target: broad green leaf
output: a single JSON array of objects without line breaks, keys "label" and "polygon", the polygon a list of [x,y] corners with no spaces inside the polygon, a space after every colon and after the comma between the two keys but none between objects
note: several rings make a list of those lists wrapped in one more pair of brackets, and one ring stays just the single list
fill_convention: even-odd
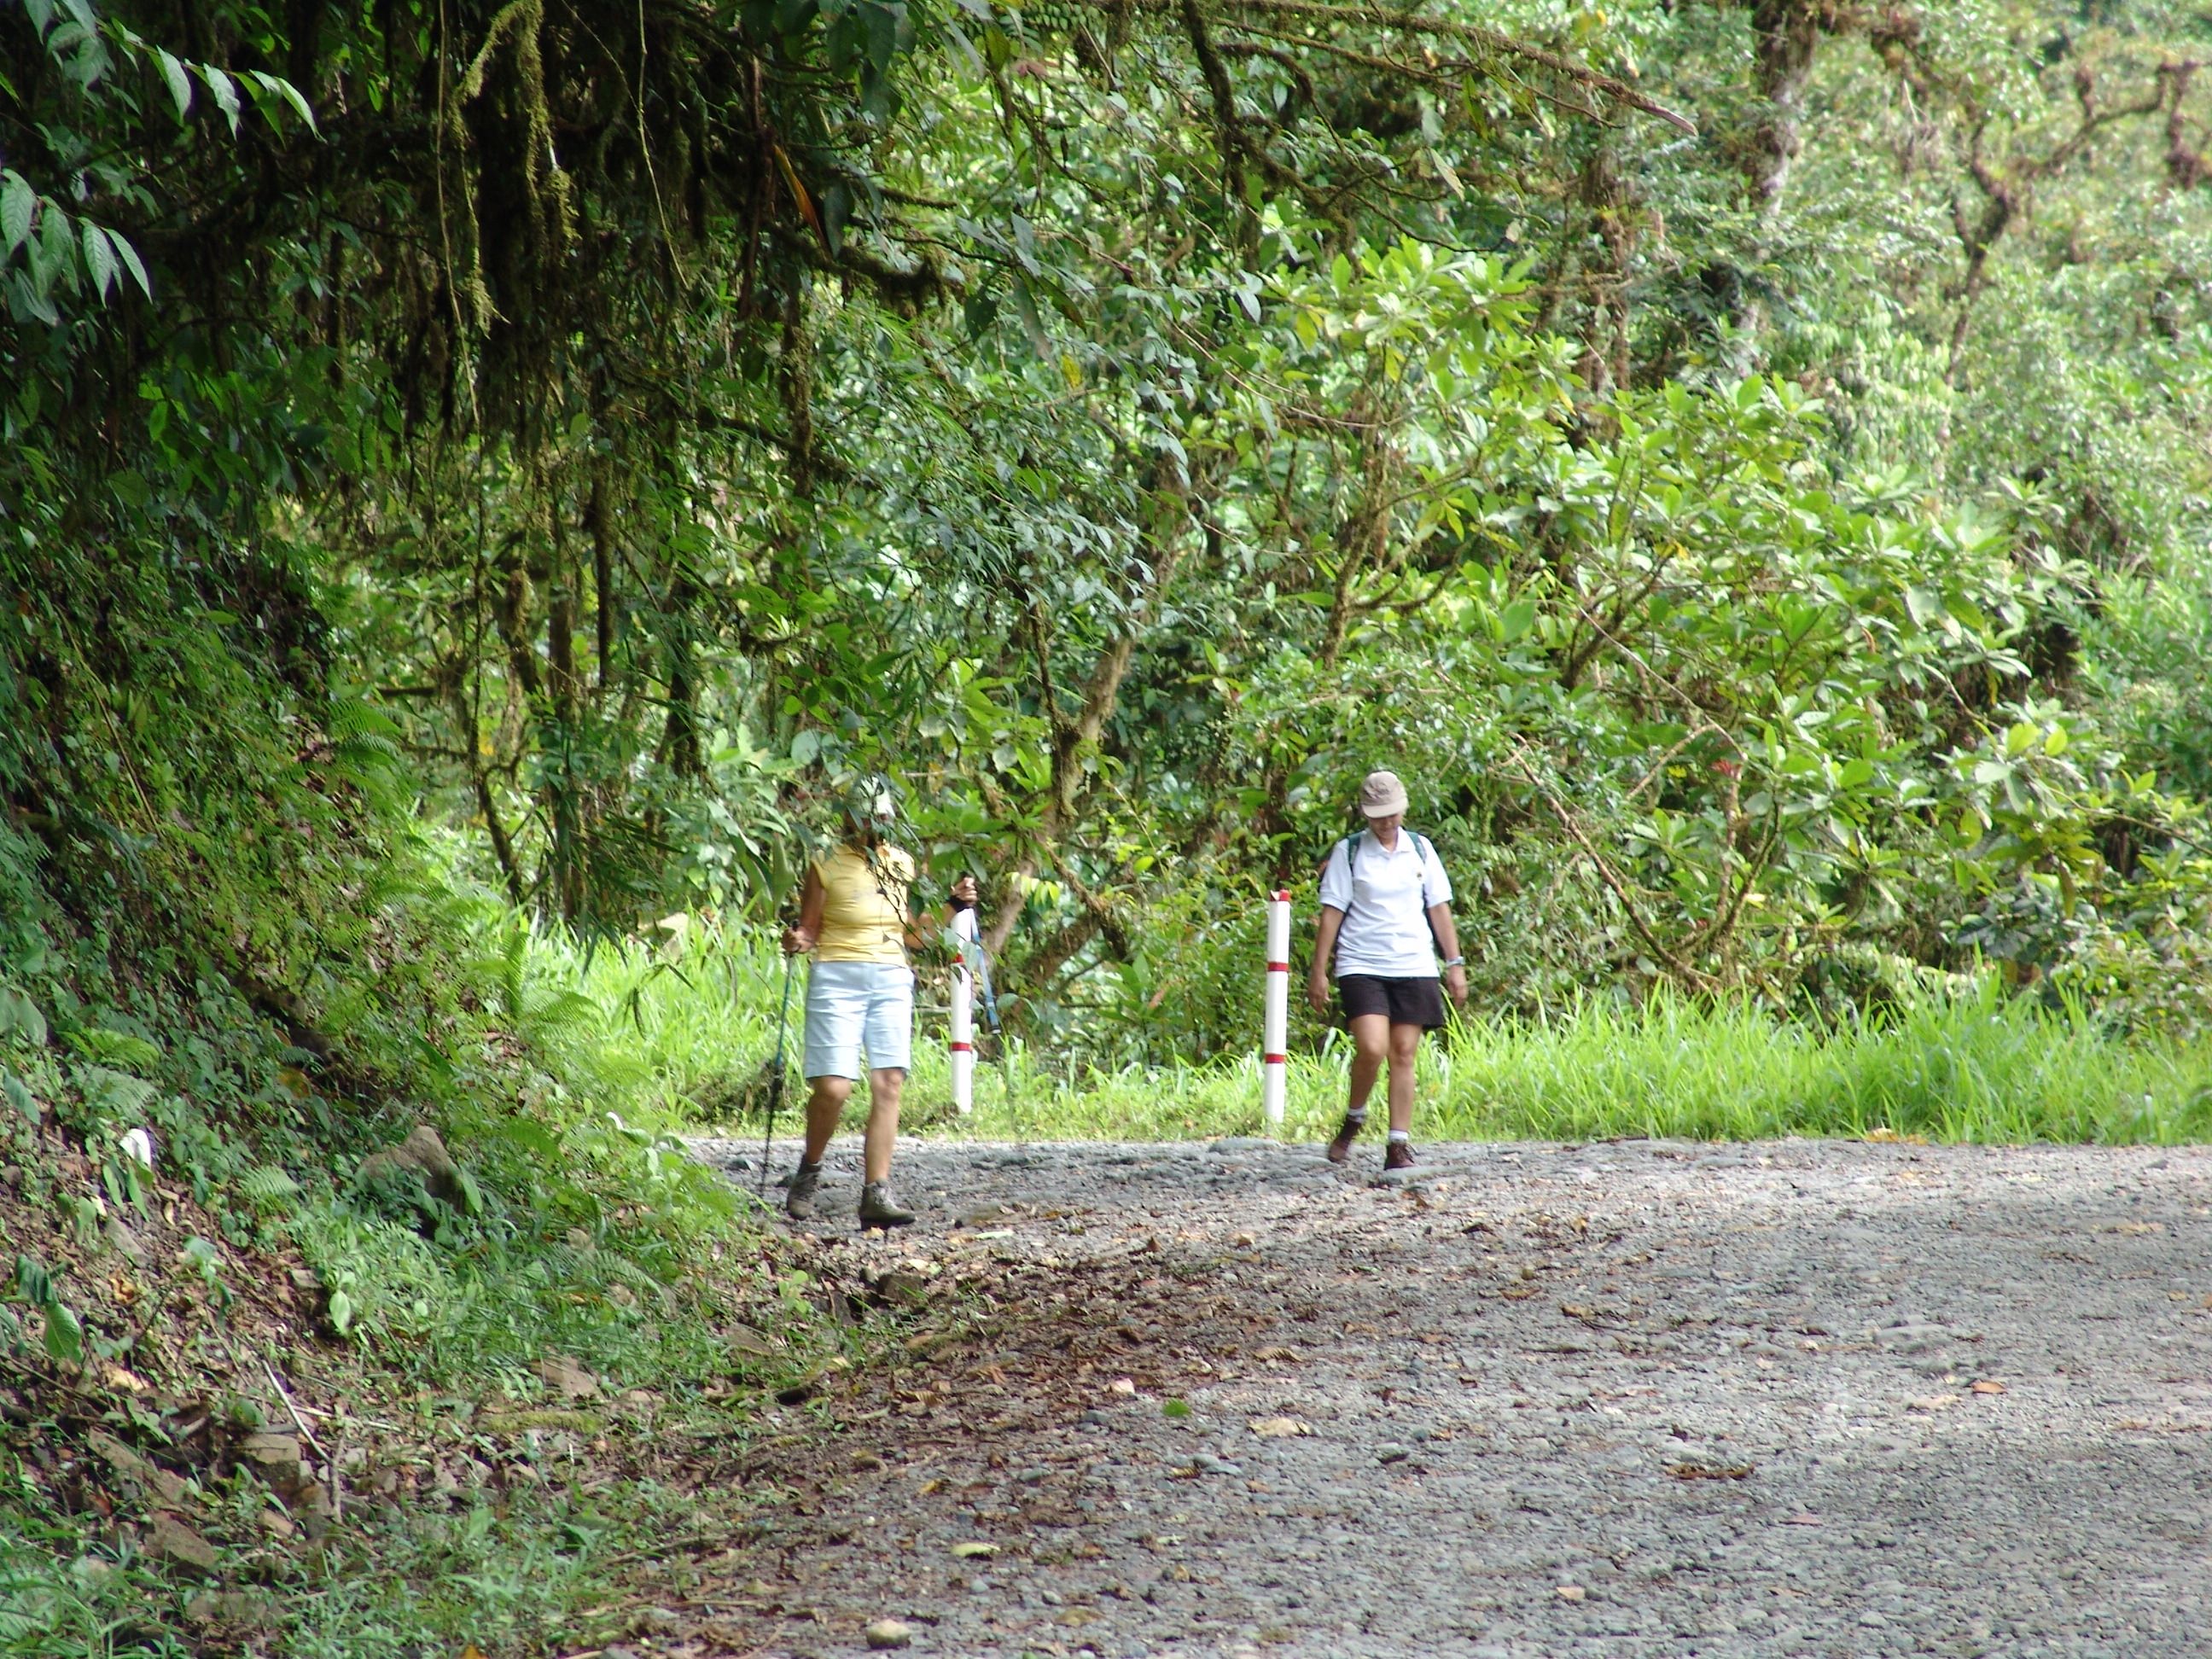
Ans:
[{"label": "broad green leaf", "polygon": [[33,268],[33,279],[45,292],[59,285],[75,286],[76,238],[71,217],[49,198],[43,200]]},{"label": "broad green leaf", "polygon": [[176,57],[166,50],[155,48],[155,55],[159,67],[180,121],[188,114],[192,99],[191,82],[184,66]]},{"label": "broad green leaf", "polygon": [[39,198],[28,181],[13,170],[0,171],[0,260],[8,258],[28,238]]},{"label": "broad green leaf", "polygon": [[58,1301],[51,1301],[45,1307],[45,1346],[50,1357],[62,1364],[75,1364],[82,1358],[83,1331],[76,1316],[68,1306]]},{"label": "broad green leaf", "polygon": [[0,1037],[18,1036],[33,1046],[44,1045],[47,1039],[47,1024],[40,1012],[27,994],[12,987],[0,987]]},{"label": "broad green leaf", "polygon": [[269,94],[286,102],[311,130],[318,130],[313,112],[301,93],[286,79],[262,71],[251,71],[252,80]]},{"label": "broad green leaf", "polygon": [[240,126],[240,106],[234,82],[225,71],[211,64],[202,64],[196,66],[204,82],[226,119],[231,132],[235,136]]},{"label": "broad green leaf", "polygon": [[35,1127],[43,1121],[43,1112],[40,1103],[24,1083],[12,1073],[0,1073],[0,1092],[4,1092],[9,1102],[25,1120]]},{"label": "broad green leaf", "polygon": [[2036,744],[2040,734],[2037,727],[2031,723],[2019,722],[2012,726],[2007,732],[2004,742],[2004,753],[2008,759],[2023,756]]},{"label": "broad green leaf", "polygon": [[53,1299],[55,1290],[51,1273],[40,1261],[26,1254],[19,1253],[16,1261],[15,1277],[17,1294],[32,1305],[43,1307]]},{"label": "broad green leaf", "polygon": [[87,219],[80,222],[82,248],[88,273],[96,296],[105,301],[116,277],[118,264],[105,228]]},{"label": "broad green leaf", "polygon": [[149,300],[152,298],[149,278],[137,252],[128,239],[112,229],[107,233],[110,244],[119,260]]},{"label": "broad green leaf", "polygon": [[347,1335],[356,1313],[356,1305],[350,1295],[343,1290],[335,1290],[330,1295],[328,1307],[332,1325],[341,1337]]}]

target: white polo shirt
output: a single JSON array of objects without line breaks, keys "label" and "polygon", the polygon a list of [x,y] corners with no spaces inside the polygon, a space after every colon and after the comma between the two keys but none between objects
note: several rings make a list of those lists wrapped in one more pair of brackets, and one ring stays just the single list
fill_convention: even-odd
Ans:
[{"label": "white polo shirt", "polygon": [[1345,912],[1334,956],[1336,975],[1364,975],[1390,978],[1437,978],[1438,960],[1426,913],[1430,907],[1452,901],[1451,884],[1431,843],[1401,825],[1395,852],[1386,851],[1370,830],[1335,845],[1322,875],[1319,903]]}]

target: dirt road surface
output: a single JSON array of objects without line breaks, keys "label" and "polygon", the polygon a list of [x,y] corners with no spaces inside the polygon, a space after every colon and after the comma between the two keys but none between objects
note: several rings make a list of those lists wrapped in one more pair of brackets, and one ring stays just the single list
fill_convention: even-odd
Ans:
[{"label": "dirt road surface", "polygon": [[1980,1148],[1826,1143],[1427,1146],[1410,1178],[1381,1179],[1379,1144],[1340,1170],[1311,1147],[1235,1140],[1182,1146],[906,1144],[896,1173],[923,1224],[886,1241],[851,1237],[858,1148],[833,1152],[819,1231],[838,1273],[972,1328],[921,1347],[855,1393],[786,1408],[781,1456],[759,1474],[806,1497],[765,1512],[750,1579],[726,1586],[719,1628],[763,1656],[844,1656],[901,1640],[911,1654],[965,1656],[1601,1656],[2212,1655],[2212,1152],[2201,1149]]}]

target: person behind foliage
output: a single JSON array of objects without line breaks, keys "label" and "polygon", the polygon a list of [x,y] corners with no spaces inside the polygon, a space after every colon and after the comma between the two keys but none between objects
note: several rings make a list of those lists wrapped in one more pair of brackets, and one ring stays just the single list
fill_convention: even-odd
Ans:
[{"label": "person behind foliage", "polygon": [[1387,1058],[1389,1123],[1385,1170],[1412,1166],[1410,1136],[1416,1057],[1423,1033],[1445,1024],[1437,959],[1441,953],[1450,995],[1463,1008],[1468,996],[1464,963],[1457,945],[1449,878],[1428,841],[1404,827],[1407,793],[1396,775],[1378,769],[1365,777],[1358,799],[1367,830],[1336,843],[1321,874],[1320,913],[1307,994],[1316,1013],[1327,1013],[1332,955],[1346,1029],[1354,1042],[1347,1114],[1326,1153],[1331,1162],[1344,1163],[1365,1122],[1367,1099]]},{"label": "person behind foliage", "polygon": [[[888,1183],[904,1084],[910,1066],[915,980],[904,948],[924,939],[908,908],[916,868],[912,857],[889,841],[896,805],[887,781],[866,780],[844,808],[844,836],[839,847],[809,866],[802,889],[799,920],[782,936],[786,953],[812,952],[805,1013],[804,1073],[810,1085],[803,1156],[787,1188],[786,1212],[795,1219],[809,1218],[815,1212],[823,1157],[866,1056],[870,1109],[864,1139],[864,1180],[857,1212],[862,1230],[905,1227],[916,1218],[894,1198]],[[966,874],[954,883],[945,919],[976,902],[976,881]]]}]

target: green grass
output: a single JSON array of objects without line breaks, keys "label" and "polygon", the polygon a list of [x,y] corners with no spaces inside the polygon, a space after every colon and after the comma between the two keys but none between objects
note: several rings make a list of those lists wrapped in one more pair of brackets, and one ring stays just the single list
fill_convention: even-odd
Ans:
[{"label": "green grass", "polygon": [[[1636,1009],[1597,1000],[1545,1023],[1468,1020],[1423,1047],[1415,1133],[1425,1139],[1856,1136],[1877,1129],[1953,1142],[2179,1142],[2212,1139],[2212,1046],[2125,1041],[2079,1008],[2056,1011],[2005,993],[1987,977],[1968,996],[1936,1000],[1831,1030],[1782,1020],[1752,1006],[1657,998]],[[771,1054],[781,969],[770,939],[694,928],[680,973],[644,951],[581,953],[543,945],[536,970],[582,991],[631,1032],[631,1048],[669,1122],[705,1127],[748,1122],[742,1086]],[[1203,1066],[1102,1071],[1060,1067],[1016,1045],[1012,1103],[997,1064],[978,1065],[974,1114],[951,1116],[941,1014],[925,999],[908,1092],[908,1126],[919,1132],[981,1138],[1176,1139],[1262,1133],[1257,1057]],[[1332,1132],[1344,1103],[1346,1055],[1341,1040],[1308,1020],[1303,1036],[1322,1051],[1292,1057],[1284,1135],[1314,1139]],[[804,967],[793,991],[791,1040],[794,1073]]]}]

